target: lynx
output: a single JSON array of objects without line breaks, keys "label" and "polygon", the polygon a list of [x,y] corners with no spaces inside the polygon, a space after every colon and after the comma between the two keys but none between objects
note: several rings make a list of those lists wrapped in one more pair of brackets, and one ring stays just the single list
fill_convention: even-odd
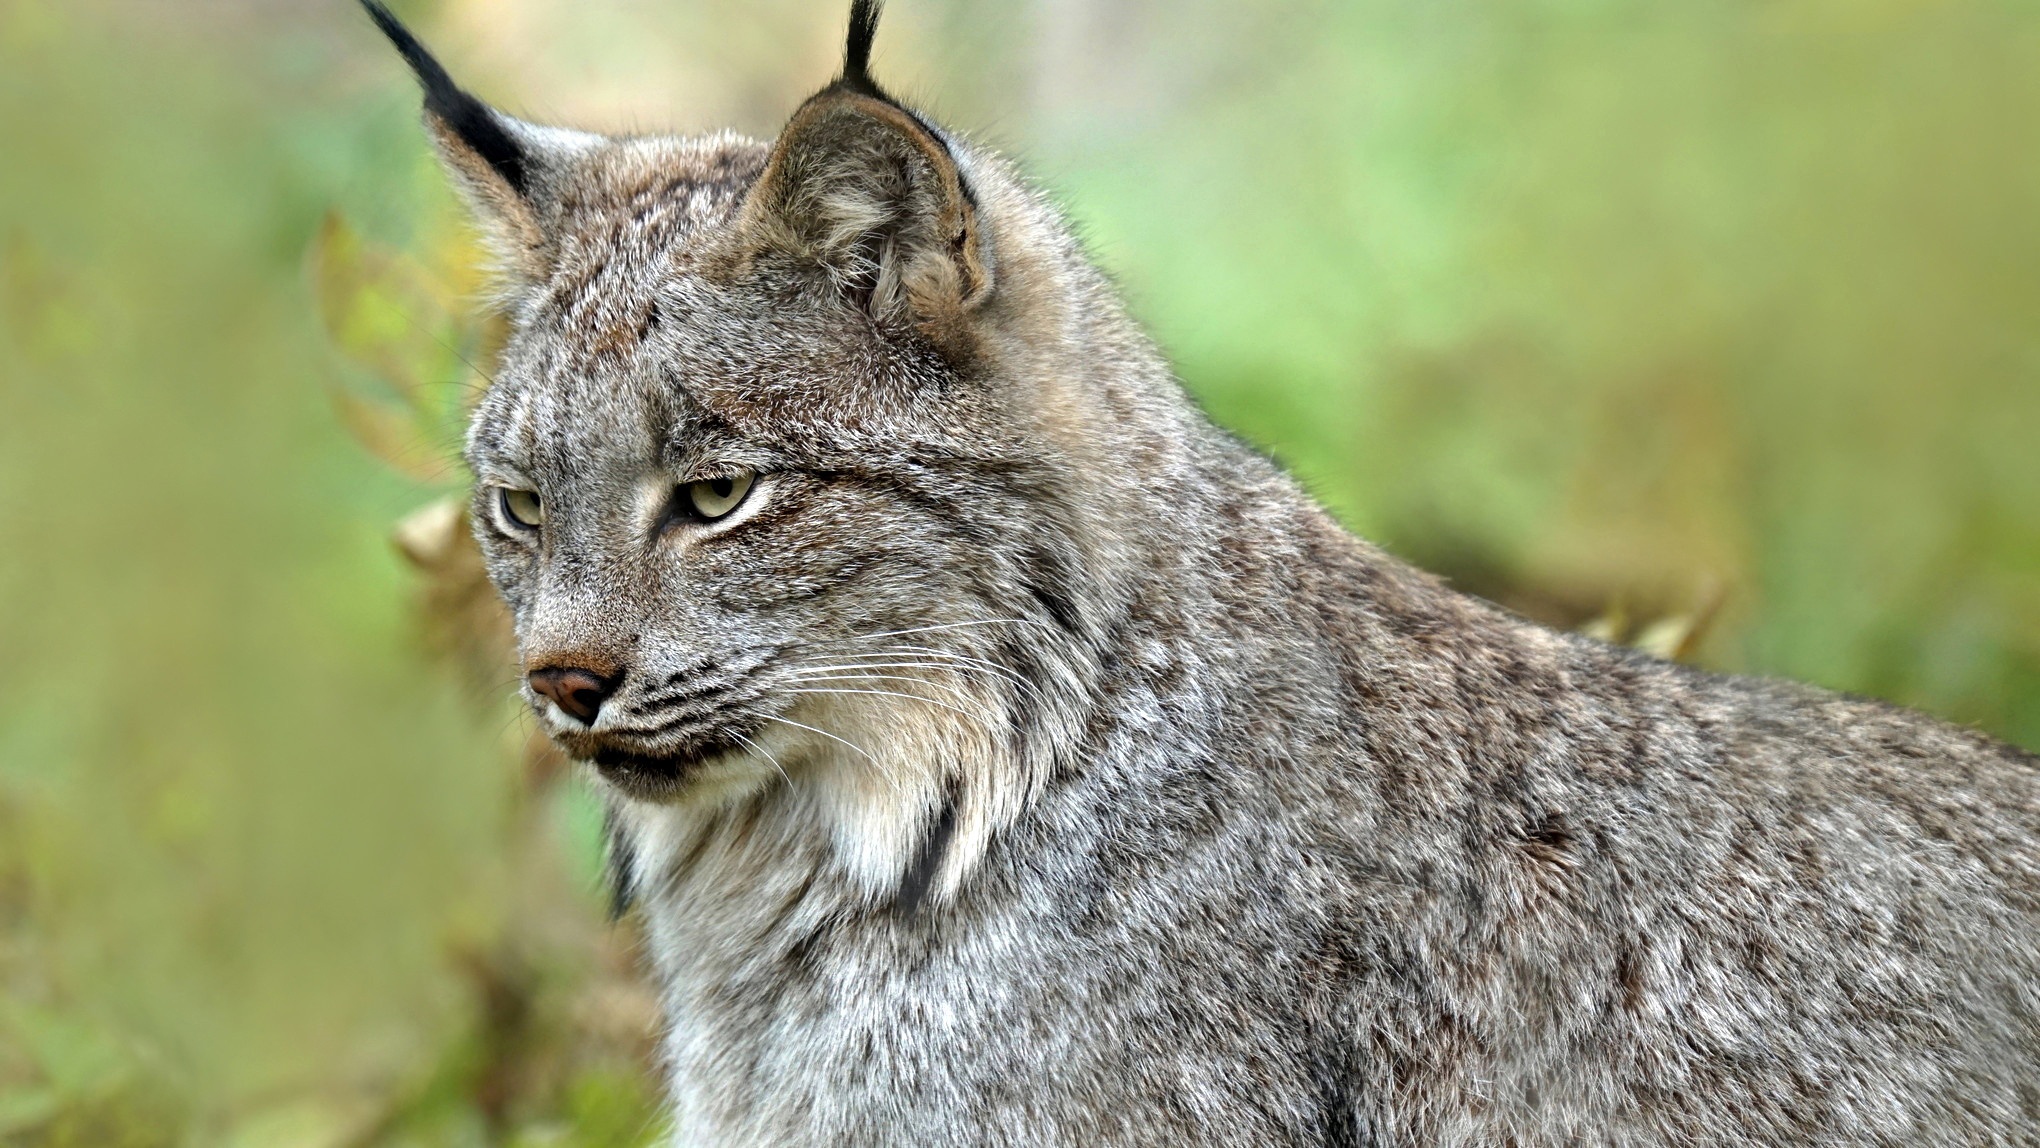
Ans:
[{"label": "lynx", "polygon": [[1345,531],[1280,470],[1203,418],[1049,203],[1002,160],[891,97],[868,73],[879,4],[855,0],[843,73],[800,106],[777,138],[606,136],[521,122],[470,97],[380,3],[363,1],[422,81],[428,130],[492,240],[513,332],[467,440],[476,534],[516,625],[527,699],[546,732],[589,770],[610,809],[619,882],[639,908],[661,991],[676,1145],[1687,1145],[2040,1143],[2040,761],[1984,736],[1885,705],[1780,682],[1711,675],[1528,623],[1403,564]]}]

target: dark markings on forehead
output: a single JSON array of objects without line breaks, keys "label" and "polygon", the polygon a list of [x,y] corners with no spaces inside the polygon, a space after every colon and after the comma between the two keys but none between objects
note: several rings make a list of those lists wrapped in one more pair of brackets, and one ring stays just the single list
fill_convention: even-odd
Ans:
[{"label": "dark markings on forehead", "polygon": [[690,262],[696,248],[722,234],[733,221],[747,191],[762,169],[766,149],[756,143],[734,141],[690,153],[682,147],[669,154],[634,151],[627,141],[596,163],[586,179],[562,197],[558,262],[539,313],[565,337],[595,357],[625,356],[657,327],[657,293],[664,279]]},{"label": "dark markings on forehead", "polygon": [[558,359],[552,348],[542,347],[522,357],[522,364],[514,375],[506,371],[477,416],[475,435],[478,461],[498,461],[520,469],[533,481],[558,467],[559,460],[568,452],[563,436],[569,416],[578,403],[581,380],[559,377],[555,370]]}]

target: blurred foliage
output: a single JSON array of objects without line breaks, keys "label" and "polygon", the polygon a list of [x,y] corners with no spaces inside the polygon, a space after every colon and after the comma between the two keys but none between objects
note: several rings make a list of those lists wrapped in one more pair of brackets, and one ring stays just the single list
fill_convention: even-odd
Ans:
[{"label": "blurred foliage", "polygon": [[[0,0],[0,549],[0,1145],[637,1145],[656,1138],[650,1001],[636,972],[632,929],[602,920],[592,802],[507,704],[503,619],[466,539],[453,446],[494,342],[468,237],[425,148],[408,79],[344,0]],[[1789,675],[1899,700],[2040,747],[2040,148],[2040,10],[2006,0],[1267,0],[1040,0],[1019,6],[897,0],[879,49],[881,72],[954,123],[1020,153],[1055,191],[1213,414],[1285,460],[1363,534],[1519,611],[1723,669]],[[764,134],[833,69],[838,0],[448,1],[403,5],[481,92],[526,113],[610,129],[723,126]]]},{"label": "blurred foliage", "polygon": [[[358,374],[381,384],[380,393],[364,392],[355,379],[336,379],[330,391],[338,417],[360,444],[399,473],[423,485],[444,485],[458,479],[457,450],[470,397],[486,386],[486,374],[477,361],[489,357],[491,326],[472,306],[473,283],[456,284],[403,256],[370,243],[336,212],[323,221],[307,253],[307,269],[313,294],[329,338]],[[474,269],[474,252],[462,245],[455,268]]]}]

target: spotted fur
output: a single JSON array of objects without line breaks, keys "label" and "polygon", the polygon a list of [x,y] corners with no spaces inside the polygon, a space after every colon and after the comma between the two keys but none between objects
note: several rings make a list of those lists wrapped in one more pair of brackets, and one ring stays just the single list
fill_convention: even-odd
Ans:
[{"label": "spotted fur", "polygon": [[[1785,683],[1707,675],[1534,625],[1452,590],[1348,534],[1278,469],[1205,421],[1049,205],[1001,161],[892,100],[865,71],[876,4],[858,0],[846,74],[799,109],[780,138],[612,138],[531,126],[438,93],[427,124],[496,241],[514,333],[469,437],[480,537],[531,668],[572,663],[621,682],[591,723],[531,694],[540,721],[599,781],[663,987],[676,1145],[1688,1145],[2040,1143],[2040,785],[2031,756],[1920,715]],[[673,493],[698,478],[761,475],[740,511],[712,525],[675,518]],[[492,501],[503,486],[543,496],[543,529],[519,537]],[[428,89],[451,81],[409,40]]]}]

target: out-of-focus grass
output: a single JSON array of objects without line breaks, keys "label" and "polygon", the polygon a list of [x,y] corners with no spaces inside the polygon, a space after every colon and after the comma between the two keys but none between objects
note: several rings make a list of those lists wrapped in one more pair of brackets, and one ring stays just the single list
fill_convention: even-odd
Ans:
[{"label": "out-of-focus grass", "polygon": [[[879,65],[962,126],[1019,147],[1056,188],[1214,414],[1289,461],[1356,527],[1471,588],[1563,625],[1721,609],[1700,661],[1880,694],[2040,746],[2040,146],[2040,10],[1991,0],[1648,4],[1637,0],[1173,0],[1045,0],[1031,7],[895,0]],[[409,604],[416,580],[386,543],[393,522],[443,491],[426,464],[387,467],[353,441],[391,403],[448,414],[471,377],[453,354],[375,311],[324,316],[303,257],[336,207],[368,244],[456,274],[457,217],[425,150],[407,80],[347,4],[0,1],[0,1145],[632,1143],[653,1135],[627,939],[600,924],[586,799],[519,773],[517,724],[432,661]],[[453,1],[408,7],[479,89],[522,110],[618,127],[771,127],[830,67],[842,3]],[[374,349],[410,341],[403,364],[373,368]]]}]

